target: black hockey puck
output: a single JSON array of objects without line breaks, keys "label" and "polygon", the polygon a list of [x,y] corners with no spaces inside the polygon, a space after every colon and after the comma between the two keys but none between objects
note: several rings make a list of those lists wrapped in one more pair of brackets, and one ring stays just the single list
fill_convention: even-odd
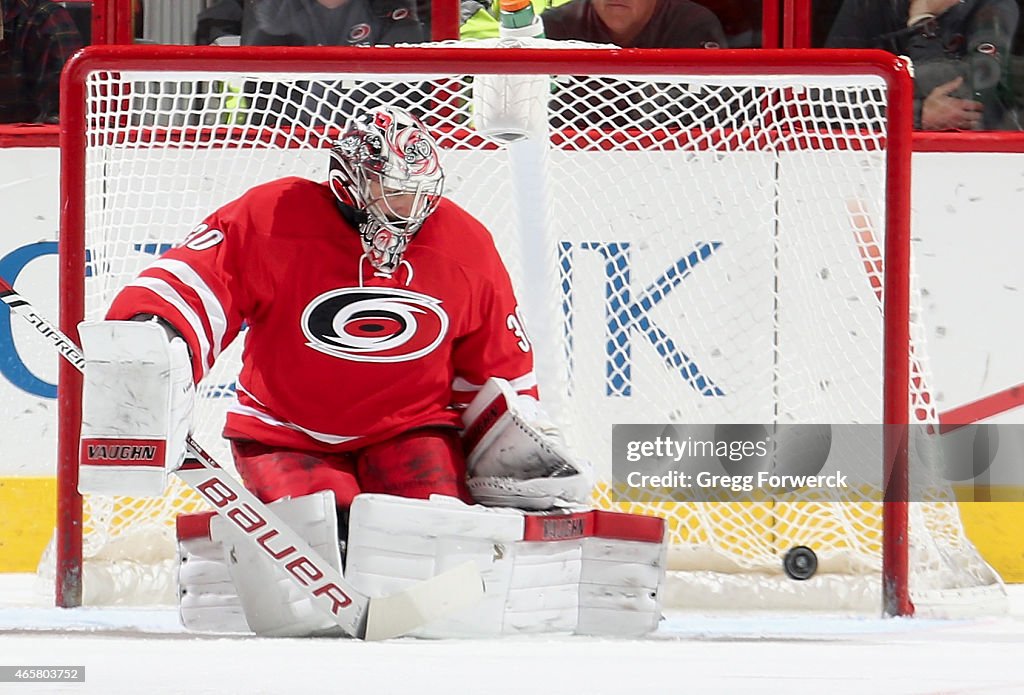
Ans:
[{"label": "black hockey puck", "polygon": [[785,553],[783,560],[783,566],[786,573],[791,579],[800,581],[810,579],[815,573],[818,566],[818,561],[814,552],[809,548],[805,546],[795,546]]}]

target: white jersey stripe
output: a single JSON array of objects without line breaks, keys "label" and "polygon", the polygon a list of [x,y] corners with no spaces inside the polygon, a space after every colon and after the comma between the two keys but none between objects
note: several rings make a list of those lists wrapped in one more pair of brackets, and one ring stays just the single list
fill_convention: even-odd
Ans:
[{"label": "white jersey stripe", "polygon": [[222,305],[202,277],[188,264],[177,260],[161,258],[148,267],[162,269],[169,273],[196,292],[202,304],[210,325],[211,331],[213,357],[216,358],[221,352],[228,325],[228,321]]},{"label": "white jersey stripe", "polygon": [[510,383],[516,391],[524,391],[536,387],[538,384],[535,373],[532,371],[524,375],[511,380]]},{"label": "white jersey stripe", "polygon": [[228,408],[228,412],[236,415],[255,418],[268,425],[276,427],[282,427],[303,433],[312,438],[323,443],[335,445],[359,439],[359,436],[344,436],[322,433],[307,429],[294,424],[282,421],[254,408],[235,402]]},{"label": "white jersey stripe", "polygon": [[[508,380],[511,386],[517,391],[524,391],[534,387],[538,384],[535,373],[531,371],[519,377]],[[461,377],[456,377],[452,384],[452,390],[458,392],[477,392],[483,388],[483,384],[475,384]]]},{"label": "white jersey stripe", "polygon": [[199,342],[200,354],[200,361],[204,376],[208,373],[211,354],[208,336],[199,317],[195,312],[172,286],[164,280],[142,276],[127,285],[144,288],[150,290],[163,300],[178,310],[193,329]]}]

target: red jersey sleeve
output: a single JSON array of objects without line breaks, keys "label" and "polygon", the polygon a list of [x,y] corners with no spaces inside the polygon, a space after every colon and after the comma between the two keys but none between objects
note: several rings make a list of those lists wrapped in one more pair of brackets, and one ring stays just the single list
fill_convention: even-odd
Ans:
[{"label": "red jersey sleeve", "polygon": [[193,377],[197,382],[206,375],[218,356],[238,334],[243,324],[244,306],[248,299],[240,270],[258,274],[258,243],[243,243],[252,224],[253,215],[258,213],[263,190],[254,190],[212,213],[178,245],[165,252],[116,295],[107,313],[107,319],[122,320],[144,313],[154,314],[168,321],[187,341],[192,355]]}]

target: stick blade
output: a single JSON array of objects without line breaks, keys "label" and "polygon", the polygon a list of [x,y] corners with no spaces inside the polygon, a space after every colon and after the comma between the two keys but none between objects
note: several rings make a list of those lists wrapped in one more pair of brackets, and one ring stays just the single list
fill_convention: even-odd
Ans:
[{"label": "stick blade", "polygon": [[381,640],[402,636],[437,619],[450,615],[479,601],[484,595],[483,580],[474,562],[469,561],[417,584],[405,591],[389,596],[371,599],[368,612],[365,640]]}]

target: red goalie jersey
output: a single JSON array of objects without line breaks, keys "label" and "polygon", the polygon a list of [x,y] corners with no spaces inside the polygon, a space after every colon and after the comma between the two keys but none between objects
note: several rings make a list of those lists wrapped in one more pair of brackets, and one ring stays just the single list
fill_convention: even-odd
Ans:
[{"label": "red goalie jersey", "polygon": [[180,245],[167,252],[117,295],[106,318],[125,319],[144,312],[165,317],[189,342],[196,381],[206,374],[222,350],[246,327],[242,369],[224,433],[227,438],[255,440],[271,446],[323,451],[349,451],[424,425],[459,426],[457,406],[466,404],[491,375],[507,379],[521,392],[537,396],[531,348],[522,326],[508,274],[485,227],[450,200],[442,200],[406,250],[403,263],[391,277],[378,276],[364,257],[359,234],[342,215],[328,186],[294,177],[260,185],[212,214]]}]

